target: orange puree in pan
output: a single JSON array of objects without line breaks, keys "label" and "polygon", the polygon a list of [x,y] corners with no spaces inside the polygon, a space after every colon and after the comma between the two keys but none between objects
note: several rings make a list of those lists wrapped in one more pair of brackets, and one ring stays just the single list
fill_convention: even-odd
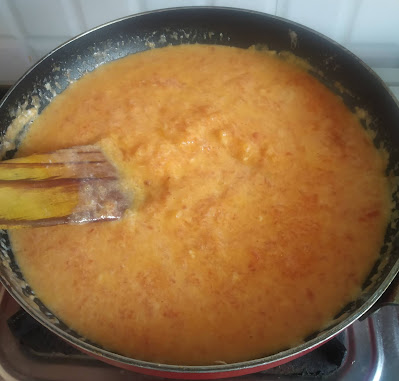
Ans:
[{"label": "orange puree in pan", "polygon": [[325,326],[340,309],[360,292],[360,287],[379,254],[390,210],[389,186],[384,173],[386,163],[357,119],[338,98],[304,70],[269,53],[225,47],[195,45],[163,48],[140,53],[103,66],[86,75],[53,100],[33,124],[19,151],[21,155],[98,142],[119,170],[124,187],[135,195],[135,201],[121,221],[71,226],[20,229],[11,232],[12,244],[24,275],[42,301],[69,326],[109,350],[143,360],[173,364],[210,364],[258,358],[298,344],[308,335]]}]

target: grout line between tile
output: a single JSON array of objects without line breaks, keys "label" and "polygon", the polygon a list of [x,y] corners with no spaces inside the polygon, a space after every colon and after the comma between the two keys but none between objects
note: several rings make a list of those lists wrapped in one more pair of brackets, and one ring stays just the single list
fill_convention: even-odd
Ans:
[{"label": "grout line between tile", "polygon": [[16,31],[16,36],[18,40],[23,46],[28,55],[29,65],[33,64],[34,60],[34,52],[32,47],[28,44],[26,40],[27,36],[27,32],[24,26],[22,19],[18,10],[13,0],[3,0],[7,2],[6,3],[12,16],[14,19]]}]

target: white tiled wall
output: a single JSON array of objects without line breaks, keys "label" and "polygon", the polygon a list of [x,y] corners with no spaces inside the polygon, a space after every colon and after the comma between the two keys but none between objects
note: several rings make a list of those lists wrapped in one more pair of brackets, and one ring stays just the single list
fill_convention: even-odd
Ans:
[{"label": "white tiled wall", "polygon": [[226,6],[250,9],[264,12],[287,18],[310,27],[330,37],[353,51],[374,68],[390,69],[380,71],[399,94],[399,0],[241,0],[195,0],[191,1],[173,0],[0,0],[0,83],[12,83],[17,79],[36,61],[57,46],[74,36],[93,27],[114,19],[139,12],[162,8],[191,5]]}]

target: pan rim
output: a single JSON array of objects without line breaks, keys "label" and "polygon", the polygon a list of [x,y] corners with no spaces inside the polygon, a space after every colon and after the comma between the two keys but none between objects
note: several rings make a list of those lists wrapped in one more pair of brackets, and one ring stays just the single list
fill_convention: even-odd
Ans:
[{"label": "pan rim", "polygon": [[[315,348],[339,333],[368,311],[385,291],[399,272],[399,260],[397,260],[385,278],[375,292],[358,308],[339,323],[321,333],[314,338],[292,348],[267,356],[256,359],[226,364],[222,364],[195,366],[185,366],[166,364],[161,364],[130,358],[98,347],[77,338],[48,321],[33,308],[3,279],[3,275],[0,276],[1,281],[7,290],[27,312],[43,325],[59,336],[72,344],[81,348],[95,355],[139,368],[172,373],[199,373],[206,374],[218,372],[229,372],[233,373],[238,370],[249,369],[279,362]],[[86,35],[119,22],[140,17],[167,12],[177,12],[190,10],[219,11],[227,11],[250,15],[252,14],[283,22],[288,26],[297,27],[315,34],[341,50],[366,69],[392,97],[399,109],[399,103],[379,76],[366,64],[359,58],[347,49],[333,40],[314,30],[292,21],[276,16],[256,11],[238,8],[226,7],[198,6],[166,8],[125,16],[90,29],[70,39],[54,49],[29,68],[7,93],[0,104],[1,109],[8,97],[30,73],[44,61],[50,58],[54,53]]]}]

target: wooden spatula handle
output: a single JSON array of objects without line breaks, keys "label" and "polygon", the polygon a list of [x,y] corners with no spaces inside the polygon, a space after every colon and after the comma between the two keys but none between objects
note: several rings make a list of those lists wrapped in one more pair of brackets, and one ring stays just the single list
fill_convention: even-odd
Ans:
[{"label": "wooden spatula handle", "polygon": [[117,172],[115,168],[106,158],[98,147],[92,145],[75,147],[42,154],[37,154],[25,157],[0,162],[0,228],[12,228],[26,226],[41,226],[70,223],[80,223],[104,220],[112,220],[120,218],[129,204],[127,197],[121,190]]}]

